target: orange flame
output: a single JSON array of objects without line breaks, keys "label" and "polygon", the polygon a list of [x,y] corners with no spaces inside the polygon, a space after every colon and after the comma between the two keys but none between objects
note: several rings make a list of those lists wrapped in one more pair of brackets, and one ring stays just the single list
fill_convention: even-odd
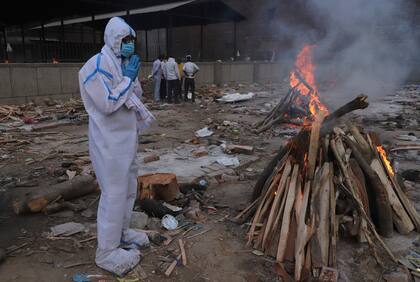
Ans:
[{"label": "orange flame", "polygon": [[[315,46],[313,45],[305,45],[297,56],[295,64],[296,69],[290,73],[290,86],[299,90],[301,94],[305,96],[310,95],[309,100],[309,109],[313,118],[318,111],[322,111],[326,114],[328,113],[328,109],[320,101],[317,88],[315,82],[315,77],[314,75],[315,67],[312,60],[312,51]],[[299,77],[299,76],[307,83],[305,85]]]},{"label": "orange flame", "polygon": [[386,168],[391,176],[394,176],[394,171],[390,162],[387,157],[387,155],[384,149],[380,144],[378,147],[377,145],[377,150],[381,157],[383,162],[384,163]]}]

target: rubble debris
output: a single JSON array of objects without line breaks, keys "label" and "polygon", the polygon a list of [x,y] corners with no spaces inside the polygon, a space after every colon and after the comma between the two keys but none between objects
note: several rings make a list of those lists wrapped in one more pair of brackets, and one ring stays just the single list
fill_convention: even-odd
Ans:
[{"label": "rubble debris", "polygon": [[140,201],[140,206],[142,210],[146,212],[149,216],[153,217],[162,218],[164,215],[169,214],[176,216],[179,213],[173,211],[157,201],[149,198],[144,198],[144,199]]},{"label": "rubble debris", "polygon": [[16,214],[23,214],[28,212],[32,212],[34,213],[42,211],[49,203],[55,200],[59,197],[64,200],[69,200],[83,196],[94,192],[98,190],[98,187],[93,177],[89,175],[83,176],[75,176],[72,180],[54,185],[49,187],[43,188],[33,193],[26,195],[22,198],[15,199],[13,202],[13,209]]},{"label": "rubble debris", "polygon": [[410,169],[403,171],[401,174],[402,177],[406,180],[414,182],[419,182],[420,180],[420,170],[413,169]]},{"label": "rubble debris", "polygon": [[218,102],[227,103],[232,103],[250,100],[251,99],[255,96],[255,93],[251,92],[250,92],[246,94],[235,93],[223,95],[221,98],[217,99]]},{"label": "rubble debris", "polygon": [[230,157],[222,156],[224,157],[219,157],[216,162],[224,166],[231,166],[236,167],[240,165],[239,159],[236,157]]},{"label": "rubble debris", "polygon": [[209,137],[209,136],[213,135],[214,132],[208,129],[208,127],[205,127],[201,129],[196,131],[195,134],[196,137],[201,137],[201,138],[205,137]]},{"label": "rubble debris", "polygon": [[161,222],[163,227],[168,230],[175,230],[178,226],[178,222],[176,218],[171,215],[167,214],[164,217],[163,215]]},{"label": "rubble debris", "polygon": [[194,153],[192,153],[194,157],[198,158],[206,156],[208,156],[208,152],[205,148],[201,148],[199,149],[192,152]]},{"label": "rubble debris", "polygon": [[170,202],[176,199],[180,193],[176,175],[171,173],[154,173],[143,175],[138,177],[138,193],[140,201],[147,198],[158,200],[162,200],[166,202]]},{"label": "rubble debris", "polygon": [[225,151],[230,154],[246,154],[250,155],[253,154],[254,150],[254,147],[250,146],[242,145],[228,144],[223,146]]},{"label": "rubble debris", "polygon": [[151,154],[153,155],[150,155],[146,157],[144,157],[143,162],[145,163],[149,163],[151,162],[160,160],[160,159],[159,155],[155,154]]},{"label": "rubble debris", "polygon": [[51,232],[51,235],[55,237],[58,236],[65,236],[65,237],[73,235],[84,231],[85,230],[85,226],[83,224],[79,223],[72,222],[68,222],[66,223],[54,226],[50,228]]},{"label": "rubble debris", "polygon": [[184,245],[184,241],[182,239],[178,239],[178,241],[180,249],[182,261],[183,266],[186,266],[187,264],[187,258],[185,249]]},{"label": "rubble debris", "polygon": [[181,254],[176,257],[176,258],[170,265],[165,272],[165,276],[168,277],[170,276],[178,263],[178,262],[181,258]]},{"label": "rubble debris", "polygon": [[149,219],[148,215],[147,214],[143,212],[139,212],[133,211],[131,217],[130,224],[130,228],[139,229],[144,229],[146,225],[147,226]]}]

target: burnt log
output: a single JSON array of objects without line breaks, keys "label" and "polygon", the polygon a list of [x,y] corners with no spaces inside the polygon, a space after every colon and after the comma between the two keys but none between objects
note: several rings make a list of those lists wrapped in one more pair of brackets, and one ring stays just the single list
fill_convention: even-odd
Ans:
[{"label": "burnt log", "polygon": [[16,214],[20,214],[32,212],[34,213],[42,211],[49,204],[59,198],[65,201],[73,199],[98,191],[98,187],[94,178],[88,174],[84,176],[75,176],[72,180],[57,184],[40,190],[33,194],[28,194],[13,201],[13,209]]},{"label": "burnt log", "polygon": [[388,195],[379,177],[375,171],[370,166],[358,147],[352,140],[347,137],[343,137],[345,142],[351,149],[353,155],[357,161],[367,178],[375,194],[376,212],[378,215],[378,222],[377,222],[379,234],[385,237],[391,237],[393,233],[393,229],[392,210],[388,196]]}]

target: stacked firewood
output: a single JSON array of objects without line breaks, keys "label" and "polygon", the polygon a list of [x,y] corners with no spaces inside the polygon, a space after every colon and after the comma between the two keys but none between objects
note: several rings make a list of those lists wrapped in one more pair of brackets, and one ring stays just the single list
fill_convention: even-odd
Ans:
[{"label": "stacked firewood", "polygon": [[[338,233],[356,237],[359,241],[368,243],[378,263],[383,264],[383,258],[388,257],[390,261],[397,261],[380,236],[391,237],[394,227],[400,234],[407,234],[413,230],[420,231],[420,219],[413,205],[403,191],[375,133],[364,133],[352,123],[342,127],[333,127],[335,117],[344,114],[343,108],[348,109],[347,105],[338,110],[341,114],[335,112],[326,118],[320,112],[311,126],[304,127],[299,134],[281,149],[262,174],[254,189],[254,202],[236,218],[252,218],[248,234],[248,245],[276,258],[283,281],[302,281],[312,277],[323,281],[333,281],[337,280],[336,261],[336,249]],[[381,252],[385,253],[389,256],[380,256]]]}]

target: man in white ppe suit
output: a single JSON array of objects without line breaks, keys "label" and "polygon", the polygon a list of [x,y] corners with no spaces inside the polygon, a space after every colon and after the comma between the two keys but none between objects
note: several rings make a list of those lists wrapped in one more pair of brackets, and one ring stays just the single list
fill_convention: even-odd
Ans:
[{"label": "man in white ppe suit", "polygon": [[159,102],[161,97],[160,96],[160,90],[162,75],[162,65],[163,55],[159,55],[159,57],[153,62],[152,73],[151,75],[153,79],[154,85],[154,101]]},{"label": "man in white ppe suit", "polygon": [[[104,34],[104,45],[100,53],[89,59],[79,72],[79,82],[81,94],[85,107],[89,115],[89,150],[92,163],[101,191],[97,217],[98,247],[96,253],[96,264],[100,267],[121,276],[125,274],[138,264],[141,258],[140,247],[148,247],[149,241],[146,234],[129,229],[130,218],[136,197],[137,181],[137,172],[136,157],[139,132],[148,126],[154,119],[153,115],[147,110],[140,100],[142,89],[137,78],[140,66],[140,58],[134,52],[135,31],[120,17],[113,17],[107,24]],[[121,244],[125,244],[126,248],[121,248]]]}]

